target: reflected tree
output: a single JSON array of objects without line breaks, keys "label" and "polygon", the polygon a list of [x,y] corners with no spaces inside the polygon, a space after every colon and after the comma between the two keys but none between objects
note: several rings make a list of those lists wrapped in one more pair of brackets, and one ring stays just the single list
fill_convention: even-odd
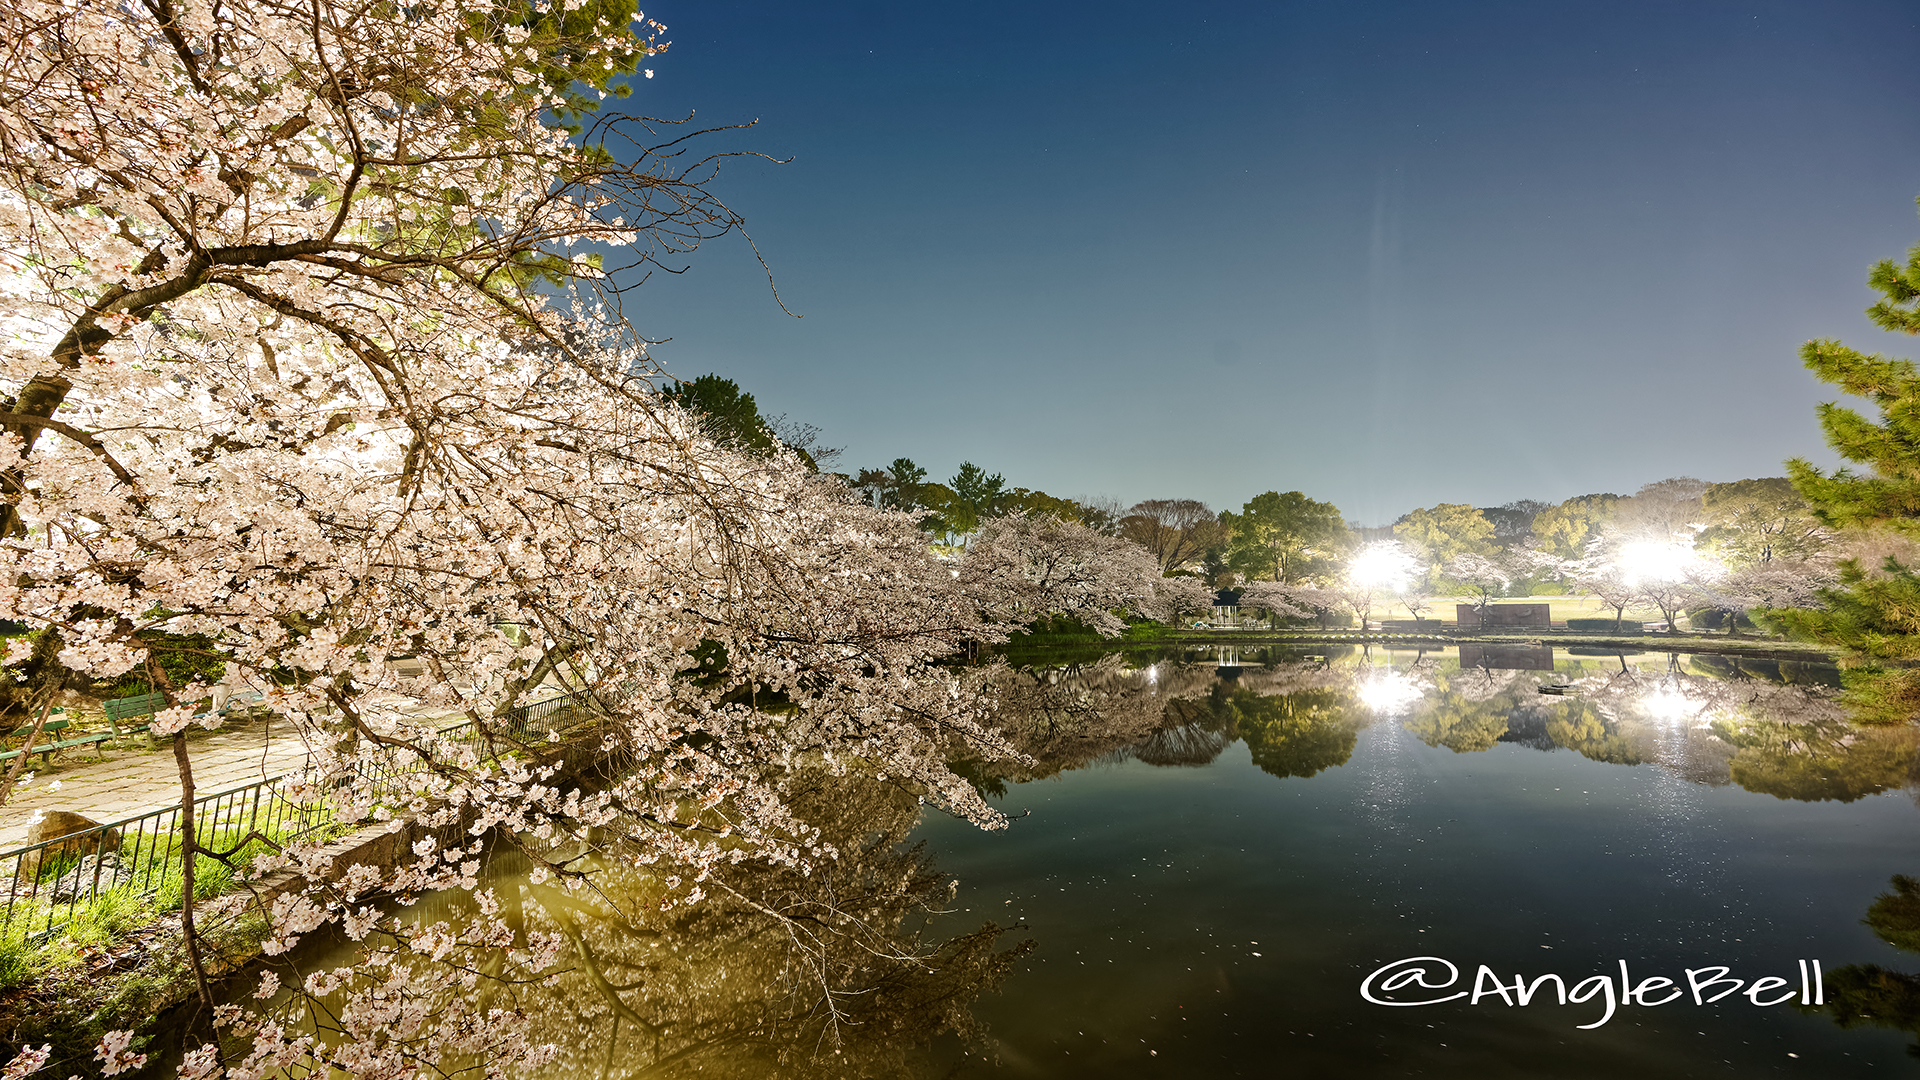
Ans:
[{"label": "reflected tree", "polygon": [[[571,1077],[799,1077],[908,1075],[920,1050],[943,1031],[972,1041],[982,1033],[970,1003],[1002,980],[1032,943],[1000,948],[1001,928],[989,923],[949,938],[930,931],[959,886],[905,840],[920,818],[919,800],[903,787],[809,771],[793,776],[787,794],[798,813],[838,855],[808,868],[749,858],[706,874],[707,903],[665,904],[678,880],[675,867],[636,863],[616,849],[592,850],[572,863],[579,878],[547,878],[517,853],[501,852],[473,897],[420,904],[412,918],[376,929],[358,954],[297,954],[282,977],[306,988],[306,1027],[324,1047],[336,1044],[355,1017],[378,1013],[400,973],[436,958],[456,960],[490,976],[517,966],[537,976],[520,983],[489,977],[460,1006],[480,1018],[502,1009],[522,1017],[540,1041],[556,1048],[546,1072]],[[453,1002],[410,1002],[413,1009],[446,1010]]]},{"label": "reflected tree", "polygon": [[1605,763],[1632,766],[1642,764],[1643,759],[1631,739],[1622,734],[1588,701],[1576,701],[1560,706],[1562,714],[1545,721],[1545,731],[1556,747],[1569,749],[1592,760]]},{"label": "reflected tree", "polygon": [[998,702],[996,722],[1002,734],[1030,760],[996,763],[989,773],[1000,783],[1028,781],[1072,769],[1148,739],[1166,723],[1165,711],[1169,698],[1182,692],[1197,693],[1213,674],[1172,664],[1137,669],[1120,655],[1110,654],[1090,663],[1041,668],[1005,669],[991,683]]},{"label": "reflected tree", "polygon": [[1824,717],[1800,723],[1742,718],[1715,722],[1714,733],[1738,749],[1729,766],[1733,781],[1748,790],[1790,800],[1850,802],[1874,794],[1906,786],[1920,757],[1913,728],[1858,727],[1841,717]]},{"label": "reflected tree", "polygon": [[1230,711],[1240,737],[1247,743],[1255,766],[1279,778],[1313,776],[1326,769],[1345,765],[1357,744],[1357,734],[1369,720],[1358,706],[1350,690],[1322,688],[1264,697],[1245,690],[1215,697],[1225,698],[1215,708]]},{"label": "reflected tree", "polygon": [[[1894,1029],[1920,1036],[1920,976],[1869,964],[1844,966],[1825,975],[1826,1004],[1822,1006],[1802,1006],[1803,1011],[1826,1011],[1841,1029],[1868,1026]],[[1886,944],[1908,952],[1920,952],[1920,882],[1904,874],[1891,878],[1892,891],[1879,896],[1869,908],[1865,922]],[[1920,1057],[1920,1041],[1908,1047],[1908,1055]]]},{"label": "reflected tree", "polygon": [[1508,713],[1518,706],[1521,692],[1532,693],[1535,683],[1521,672],[1478,669],[1435,674],[1433,689],[1420,700],[1402,727],[1430,746],[1447,748],[1459,754],[1488,750],[1509,732]]}]

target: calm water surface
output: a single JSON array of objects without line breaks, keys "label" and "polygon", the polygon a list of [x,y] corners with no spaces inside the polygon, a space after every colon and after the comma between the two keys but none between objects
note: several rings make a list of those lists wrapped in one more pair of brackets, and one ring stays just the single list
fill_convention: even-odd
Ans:
[{"label": "calm water surface", "polygon": [[[1006,789],[995,803],[1016,820],[999,835],[936,819],[920,828],[941,868],[962,882],[954,926],[985,916],[1018,925],[1036,944],[1001,989],[974,1009],[990,1028],[989,1063],[953,1048],[942,1063],[979,1076],[1710,1076],[1761,1072],[1817,1077],[1915,1074],[1910,1034],[1862,1025],[1843,1031],[1826,1010],[1755,1006],[1739,993],[1712,1004],[1620,1005],[1604,1026],[1605,997],[1559,1006],[1550,982],[1524,1009],[1493,995],[1409,1009],[1368,1004],[1359,991],[1369,973],[1400,958],[1435,956],[1457,964],[1461,981],[1443,990],[1380,995],[1415,1000],[1469,990],[1482,963],[1505,983],[1559,973],[1570,988],[1591,976],[1686,979],[1685,970],[1725,965],[1733,978],[1783,977],[1798,1000],[1800,960],[1820,960],[1829,999],[1849,964],[1919,970],[1860,921],[1893,873],[1920,873],[1920,822],[1907,780],[1915,757],[1908,732],[1823,735],[1819,709],[1723,660],[1555,658],[1556,671],[1461,670],[1457,654],[1380,654],[1330,659],[1319,681],[1283,661],[1276,668],[1157,666],[1163,694],[1178,694],[1190,725],[1232,729],[1214,757],[1166,760],[1151,740]],[[1108,670],[1106,688],[1119,709],[1124,674]],[[1099,685],[1099,673],[1082,668],[1065,681]],[[1289,756],[1287,739],[1321,746]]]},{"label": "calm water surface", "polygon": [[[560,984],[513,1000],[563,1053],[547,1074],[557,1080],[645,1077],[1494,1077],[1883,1076],[1920,1073],[1920,958],[1890,947],[1880,933],[1920,946],[1920,891],[1864,920],[1897,873],[1920,876],[1917,729],[1856,729],[1832,702],[1834,672],[1799,664],[1654,654],[1576,656],[1542,647],[1397,652],[1328,645],[1145,656],[1029,656],[997,682],[1000,722],[1029,760],[959,766],[1013,820],[992,834],[922,809],[912,793],[883,783],[797,774],[790,796],[842,858],[809,872],[746,863],[715,878],[703,905],[660,911],[661,870],[585,861],[596,887],[571,894],[527,881],[507,858],[492,866],[493,887],[522,925],[565,931],[578,950]],[[1647,982],[1722,967],[1744,984],[1773,977],[1759,1007],[1740,992],[1706,1005]],[[1379,998],[1407,1002],[1475,991],[1481,995],[1411,1008],[1368,1003],[1360,991],[1371,972],[1422,956],[1428,990],[1401,966],[1376,979]],[[1561,1003],[1550,980],[1526,1006],[1494,989],[1551,975],[1584,1001]],[[1802,962],[1818,962],[1827,1004],[1799,1005]],[[1619,1001],[1622,962],[1646,1004]]]}]

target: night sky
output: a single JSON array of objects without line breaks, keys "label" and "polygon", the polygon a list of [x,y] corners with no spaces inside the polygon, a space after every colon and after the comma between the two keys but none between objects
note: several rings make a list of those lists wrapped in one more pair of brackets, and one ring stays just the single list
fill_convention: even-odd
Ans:
[{"label": "night sky", "polygon": [[669,372],[734,378],[771,412],[818,424],[848,471],[909,455],[943,480],[965,459],[1053,495],[1203,499],[1228,509],[1263,491],[1300,489],[1371,525],[1419,506],[1623,492],[1674,474],[1721,480],[1778,474],[1789,455],[1829,463],[1812,407],[1835,396],[1799,366],[1799,344],[1818,336],[1906,356],[1920,351],[1866,321],[1868,265],[1920,242],[1920,4],[1886,3],[1625,3],[913,4],[659,2],[672,46],[622,109],[711,123],[760,122],[708,143],[792,160],[730,163],[712,189],[742,213],[797,321],[781,311],[746,243],[732,237],[701,249],[682,276],[655,275],[628,307]]}]

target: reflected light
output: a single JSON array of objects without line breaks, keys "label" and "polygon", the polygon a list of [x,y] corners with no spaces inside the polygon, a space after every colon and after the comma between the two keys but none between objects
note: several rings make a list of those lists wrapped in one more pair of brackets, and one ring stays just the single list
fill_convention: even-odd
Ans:
[{"label": "reflected light", "polygon": [[1359,682],[1356,691],[1359,700],[1372,712],[1383,715],[1396,715],[1408,711],[1424,694],[1412,676],[1389,669],[1375,669],[1369,671]]},{"label": "reflected light", "polygon": [[1654,719],[1664,722],[1677,722],[1691,716],[1696,710],[1696,705],[1682,691],[1668,684],[1663,684],[1640,699],[1640,706]]}]

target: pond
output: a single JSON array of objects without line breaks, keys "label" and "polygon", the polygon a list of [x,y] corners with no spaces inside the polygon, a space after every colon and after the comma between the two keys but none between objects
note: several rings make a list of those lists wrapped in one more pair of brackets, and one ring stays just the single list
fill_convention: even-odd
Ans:
[{"label": "pond", "polygon": [[[1906,1033],[1835,1025],[1832,1002],[1861,1005],[1859,964],[1919,970],[1860,922],[1894,873],[1920,873],[1912,731],[1848,729],[1818,692],[1782,684],[1779,664],[1714,657],[1551,657],[1551,671],[1462,666],[1458,652],[1380,652],[1304,663],[1230,655],[1230,666],[1094,664],[1031,678],[1036,716],[1079,695],[1106,699],[1110,715],[1158,697],[1184,724],[1031,782],[1006,785],[996,804],[1015,819],[1005,835],[983,835],[951,821],[929,820],[918,833],[963,886],[958,916],[1014,918],[1037,945],[999,992],[977,1005],[1000,1065],[978,1074],[1018,1076],[1686,1076],[1763,1069],[1801,1076],[1883,1075],[1912,1066]],[[1708,998],[1767,976],[1783,979],[1789,1003],[1757,1006],[1741,991],[1695,1005],[1688,968]],[[1891,1023],[1920,1024],[1919,979],[1887,984],[1866,1008],[1907,1006]],[[1826,1008],[1799,1006],[1802,961],[1819,961]],[[1550,980],[1522,1007],[1511,986],[1549,974],[1585,1002],[1561,1004]],[[1641,1005],[1619,1001],[1622,963],[1635,990],[1658,978]],[[1786,678],[1817,684],[1832,674],[1789,664]]]},{"label": "pond", "polygon": [[926,811],[895,786],[820,775],[795,783],[794,798],[842,858],[816,873],[745,865],[716,877],[707,904],[651,915],[649,872],[603,863],[597,897],[565,896],[496,861],[492,879],[514,918],[563,932],[579,959],[553,989],[525,991],[513,1001],[560,1050],[551,1077],[726,1076],[1688,1076],[1761,1071],[1814,1077],[1877,1076],[1911,1068],[1920,998],[1920,962],[1886,943],[1920,944],[1920,884],[1901,897],[1892,876],[1920,872],[1916,731],[1851,727],[1832,700],[1833,670],[1791,661],[1657,653],[1572,655],[1549,648],[1388,650],[1332,645],[1025,660],[999,681],[1000,719],[1032,760],[1015,767],[962,766],[1012,821],[992,834]]}]

